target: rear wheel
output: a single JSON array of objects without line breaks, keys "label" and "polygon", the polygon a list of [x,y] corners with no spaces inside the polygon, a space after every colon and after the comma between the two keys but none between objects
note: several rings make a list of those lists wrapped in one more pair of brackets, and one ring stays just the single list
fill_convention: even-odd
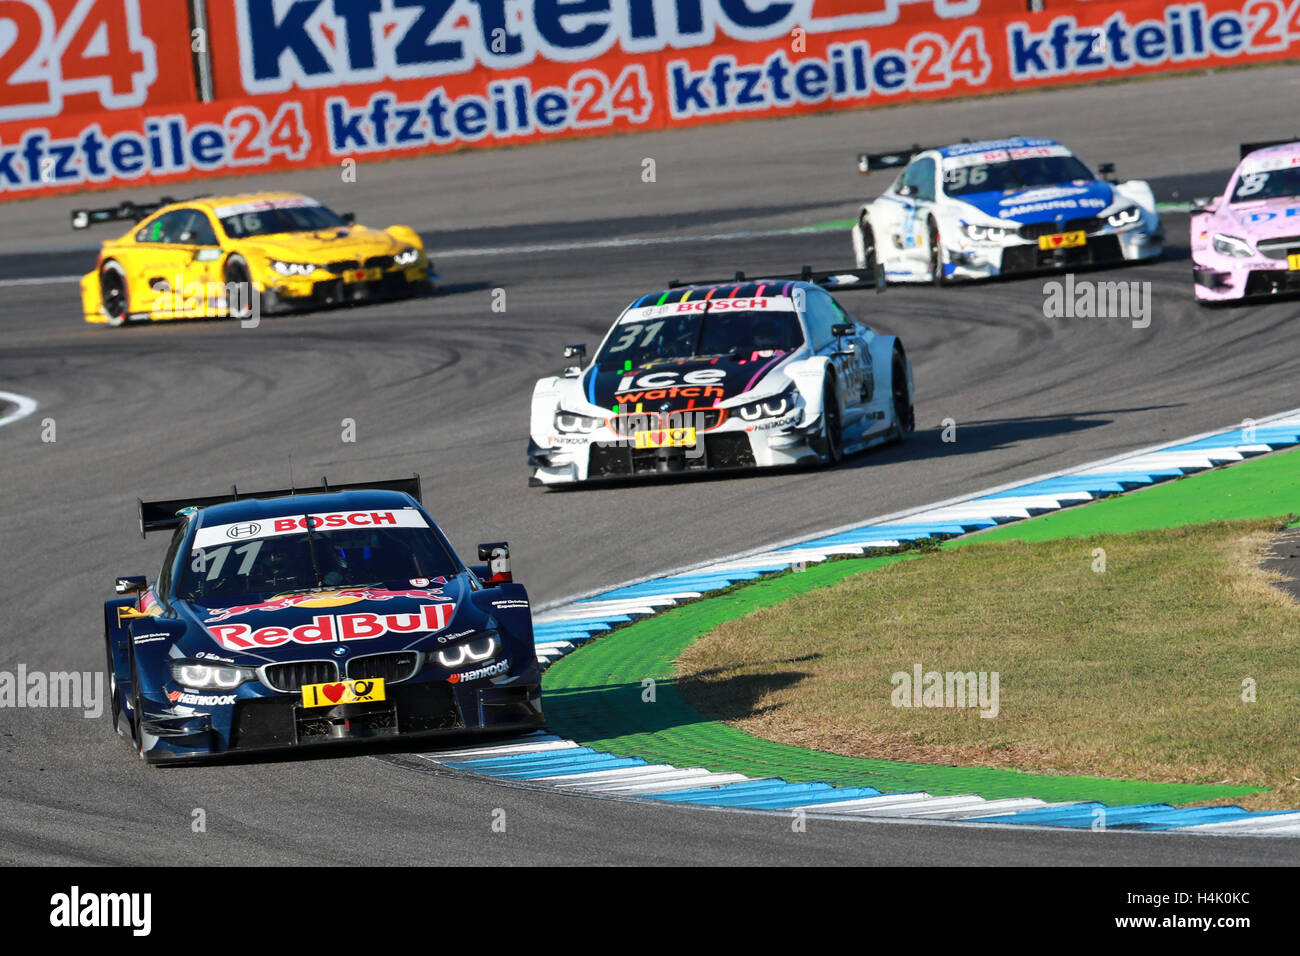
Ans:
[{"label": "rear wheel", "polygon": [[129,315],[129,307],[127,282],[124,269],[116,260],[108,259],[101,265],[99,275],[101,303],[109,324],[115,327],[123,325]]}]

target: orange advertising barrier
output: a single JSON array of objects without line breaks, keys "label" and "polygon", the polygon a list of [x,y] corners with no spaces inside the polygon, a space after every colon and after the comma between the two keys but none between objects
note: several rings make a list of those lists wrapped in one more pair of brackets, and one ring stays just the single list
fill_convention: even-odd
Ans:
[{"label": "orange advertising barrier", "polygon": [[[267,171],[634,130],[663,128],[996,92],[1300,56],[1300,0],[1084,1],[1066,9],[987,15],[989,0],[880,0],[875,14],[894,17],[888,25],[843,27],[846,18],[872,16],[851,0],[575,0],[531,0],[532,20],[508,14],[519,7],[501,0],[227,0],[210,6],[217,102],[164,108],[153,106],[0,125],[0,197]],[[914,26],[905,20],[921,9],[931,16]]]},{"label": "orange advertising barrier", "polygon": [[0,123],[176,103],[193,103],[196,98],[192,74],[192,39],[188,12],[183,0],[0,0]]}]

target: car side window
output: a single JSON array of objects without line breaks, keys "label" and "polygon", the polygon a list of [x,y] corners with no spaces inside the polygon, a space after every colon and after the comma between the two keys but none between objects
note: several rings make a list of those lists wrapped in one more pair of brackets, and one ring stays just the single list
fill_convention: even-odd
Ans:
[{"label": "car side window", "polygon": [[182,521],[174,533],[168,546],[161,571],[158,578],[158,594],[160,599],[165,601],[171,590],[174,567],[178,552],[186,536],[188,529],[188,522]]},{"label": "car side window", "polygon": [[903,176],[903,184],[911,188],[915,197],[921,200],[931,201],[935,200],[935,164],[932,158],[923,158],[910,165]]},{"label": "car side window", "polygon": [[835,338],[832,331],[833,326],[843,320],[832,298],[822,290],[809,290],[807,294],[807,308],[806,313],[814,349],[820,351],[833,343]]},{"label": "car side window", "polygon": [[190,214],[188,222],[183,224],[180,241],[189,244],[204,246],[218,246],[219,242],[210,219],[204,211],[197,209],[184,211]]},{"label": "car side window", "polygon": [[192,217],[193,210],[173,210],[159,216],[145,225],[136,235],[136,241],[142,243],[177,243]]}]

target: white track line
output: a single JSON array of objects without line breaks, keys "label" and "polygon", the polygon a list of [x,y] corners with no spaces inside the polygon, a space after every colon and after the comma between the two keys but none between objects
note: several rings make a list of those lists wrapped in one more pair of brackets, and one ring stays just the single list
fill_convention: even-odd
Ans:
[{"label": "white track line", "polygon": [[6,391],[0,391],[0,401],[7,401],[17,406],[15,410],[4,417],[0,417],[0,427],[20,420],[32,414],[39,407],[39,403],[34,399]]},{"label": "white track line", "polygon": [[0,287],[15,286],[40,285],[54,283],[80,281],[82,277],[78,275],[65,275],[40,278],[22,278],[0,279]]}]

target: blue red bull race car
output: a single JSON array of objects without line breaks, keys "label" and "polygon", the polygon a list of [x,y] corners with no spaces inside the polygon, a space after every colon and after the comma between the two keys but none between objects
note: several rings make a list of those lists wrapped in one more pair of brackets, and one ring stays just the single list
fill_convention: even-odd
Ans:
[{"label": "blue red bull race car", "polygon": [[527,591],[511,580],[507,543],[479,545],[481,565],[465,566],[420,502],[419,476],[367,484],[225,495],[139,503],[141,532],[172,531],[161,571],[151,584],[144,576],[117,577],[118,598],[105,603],[104,623],[113,725],[149,763],[156,763],[376,738],[533,728],[544,721]]}]

